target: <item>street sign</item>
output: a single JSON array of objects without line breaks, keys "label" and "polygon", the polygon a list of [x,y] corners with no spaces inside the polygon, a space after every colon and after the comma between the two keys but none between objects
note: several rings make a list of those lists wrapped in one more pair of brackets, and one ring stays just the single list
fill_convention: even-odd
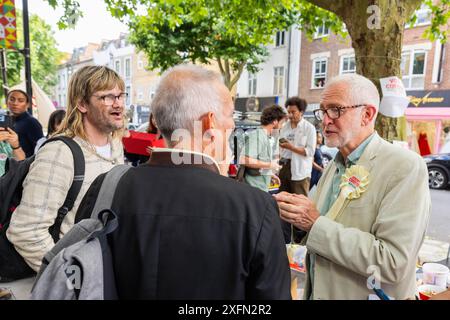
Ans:
[{"label": "street sign", "polygon": [[16,21],[15,0],[0,0],[0,48],[7,49],[18,49],[17,41],[16,28]]}]

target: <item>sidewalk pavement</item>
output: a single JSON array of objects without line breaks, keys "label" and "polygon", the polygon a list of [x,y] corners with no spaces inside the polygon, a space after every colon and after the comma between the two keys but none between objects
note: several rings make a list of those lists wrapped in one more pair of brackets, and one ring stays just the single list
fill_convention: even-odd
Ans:
[{"label": "sidewalk pavement", "polygon": [[5,290],[9,291],[11,294],[11,299],[14,300],[29,300],[30,298],[30,292],[34,282],[35,277],[31,277],[26,279],[18,280],[13,282],[5,283],[0,283],[0,288],[2,291]]},{"label": "sidewalk pavement", "polygon": [[[448,243],[436,240],[426,237],[422,246],[419,252],[419,260],[420,264],[428,262],[435,262],[440,263],[446,265],[450,267],[450,257],[448,257],[450,244]],[[0,283],[0,288],[9,290],[12,294],[12,299],[23,300],[28,300],[30,297],[30,291],[32,287],[34,281],[34,277],[29,278],[9,283]],[[298,287],[299,291],[298,297],[302,297],[303,282],[302,280]]]},{"label": "sidewalk pavement", "polygon": [[419,252],[419,260],[420,264],[428,262],[434,262],[443,264],[450,267],[450,243],[444,242],[430,238],[431,237],[426,237]]}]

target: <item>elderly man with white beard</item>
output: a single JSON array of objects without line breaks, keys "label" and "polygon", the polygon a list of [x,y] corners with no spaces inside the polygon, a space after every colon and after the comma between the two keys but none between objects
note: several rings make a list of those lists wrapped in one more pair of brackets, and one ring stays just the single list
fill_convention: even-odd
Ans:
[{"label": "elderly man with white beard", "polygon": [[323,174],[313,201],[301,195],[282,193],[275,196],[278,202],[281,218],[308,233],[302,240],[308,250],[306,261],[308,275],[305,291],[305,299],[367,299],[369,295],[374,293],[373,288],[381,289],[389,296],[396,299],[403,299],[415,297],[415,270],[418,253],[424,238],[431,208],[427,169],[425,163],[417,154],[393,145],[380,138],[374,128],[380,100],[377,89],[371,81],[359,74],[337,76],[327,84],[321,96],[320,108],[313,112],[321,122],[326,145],[339,148],[339,152]]}]

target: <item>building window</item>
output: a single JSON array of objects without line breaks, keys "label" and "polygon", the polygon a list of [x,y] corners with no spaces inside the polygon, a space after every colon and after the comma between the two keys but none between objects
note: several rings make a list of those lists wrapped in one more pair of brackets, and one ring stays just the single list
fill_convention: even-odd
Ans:
[{"label": "building window", "polygon": [[155,92],[153,89],[151,90],[150,91],[150,100],[152,100],[154,98]]},{"label": "building window", "polygon": [[62,75],[61,87],[64,88],[66,87],[65,79],[65,75]]},{"label": "building window", "polygon": [[120,74],[120,60],[116,60],[115,62],[115,66],[114,68],[117,73]]},{"label": "building window", "polygon": [[257,79],[256,74],[250,73],[248,75],[248,95],[251,96],[256,96],[257,83]]},{"label": "building window", "polygon": [[285,45],[285,31],[279,31],[276,33],[275,40],[275,47],[280,47]]},{"label": "building window", "polygon": [[422,4],[420,8],[419,9],[415,11],[416,19],[416,20],[413,26],[411,23],[404,24],[406,29],[413,27],[423,26],[431,24],[431,18],[432,18],[431,14],[431,10],[426,4]]},{"label": "building window", "polygon": [[318,58],[313,60],[312,81],[312,88],[323,88],[325,84],[326,80],[327,72],[327,58]]},{"label": "building window", "polygon": [[275,67],[274,70],[274,87],[273,94],[276,95],[281,95],[283,94],[284,84],[284,67]]},{"label": "building window", "polygon": [[341,59],[340,74],[343,74],[356,73],[356,71],[355,56],[353,55],[349,56],[342,56]]},{"label": "building window", "polygon": [[323,24],[323,25],[318,27],[315,33],[314,37],[315,39],[319,38],[326,37],[329,35],[329,28]]},{"label": "building window", "polygon": [[131,88],[130,86],[126,86],[126,90],[125,92],[127,93],[126,104],[127,106],[131,104]]},{"label": "building window", "polygon": [[139,90],[137,95],[137,99],[138,101],[142,101],[143,99],[143,92],[140,90]]},{"label": "building window", "polygon": [[139,70],[142,70],[144,66],[143,59],[142,61],[142,57],[140,54],[138,57],[138,61],[137,66]]},{"label": "building window", "polygon": [[125,61],[125,76],[126,78],[130,78],[131,76],[131,59],[129,58],[128,57]]},{"label": "building window", "polygon": [[425,79],[425,71],[426,51],[422,50],[410,50],[402,53],[401,69],[402,73],[402,78],[404,85],[406,89],[424,89]]}]

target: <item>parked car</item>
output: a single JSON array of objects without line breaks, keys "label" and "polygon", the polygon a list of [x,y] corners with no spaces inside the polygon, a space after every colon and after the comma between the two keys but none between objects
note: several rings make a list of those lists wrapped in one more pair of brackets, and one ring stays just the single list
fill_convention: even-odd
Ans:
[{"label": "parked car", "polygon": [[138,128],[139,124],[135,123],[128,123],[127,127],[129,131],[130,130],[136,130]]},{"label": "parked car", "polygon": [[444,153],[446,154],[429,155],[422,157],[426,163],[428,168],[429,178],[429,187],[432,189],[443,189],[447,188],[450,182],[450,153]]}]

